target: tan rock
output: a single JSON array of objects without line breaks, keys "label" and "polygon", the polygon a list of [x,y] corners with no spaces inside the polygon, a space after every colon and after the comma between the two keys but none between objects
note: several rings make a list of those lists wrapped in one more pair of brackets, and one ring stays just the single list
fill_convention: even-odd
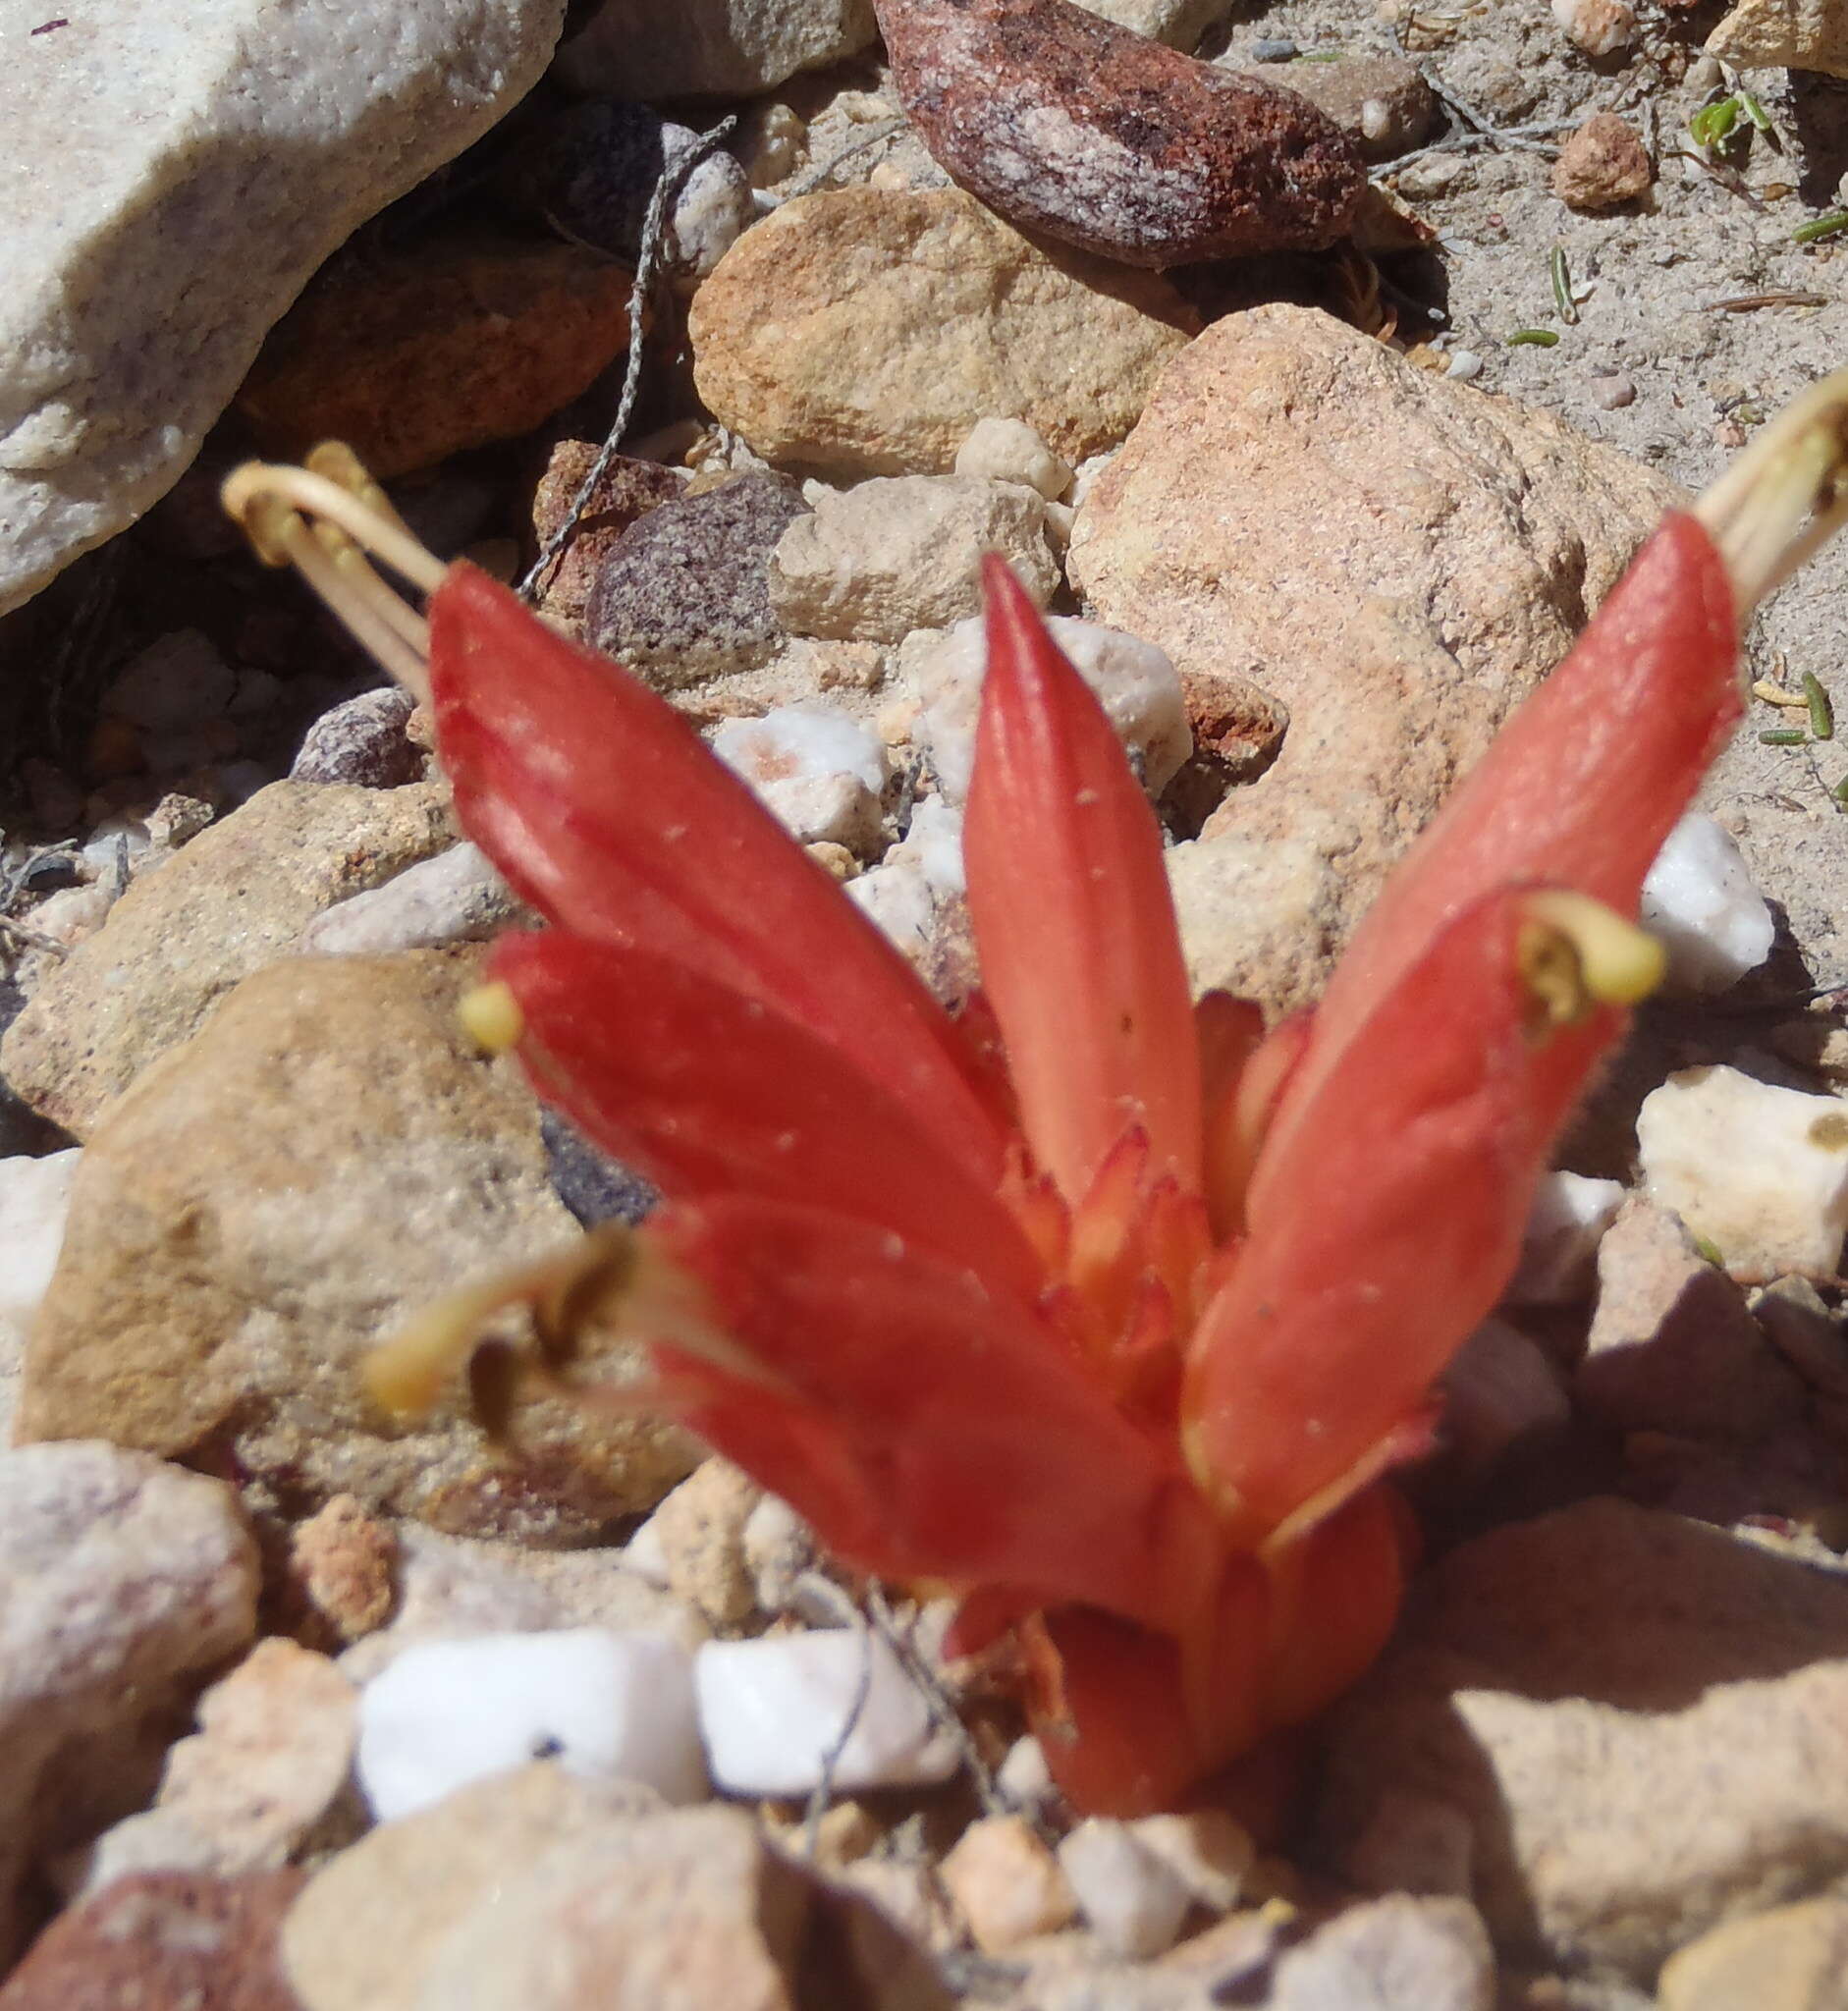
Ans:
[{"label": "tan rock", "polygon": [[1657,1990],[1661,2011],[1848,2011],[1848,1900],[1823,1898],[1779,1908],[1718,1928],[1671,1957],[1661,1972]]},{"label": "tan rock", "polygon": [[1598,111],[1567,136],[1551,175],[1552,191],[1569,207],[1583,211],[1598,211],[1633,200],[1647,191],[1655,179],[1655,168],[1642,137],[1632,126],[1614,113]]},{"label": "tan rock", "polygon": [[1186,52],[1192,51],[1206,28],[1225,14],[1223,0],[1075,0],[1089,13]]},{"label": "tan rock", "polygon": [[1197,845],[1168,854],[1196,976],[1285,1007],[1314,998],[1336,948],[1391,865],[1516,703],[1557,661],[1676,491],[1611,450],[1587,442],[1554,418],[1414,368],[1376,342],[1315,310],[1275,304],[1220,320],[1167,369],[1131,438],[1084,498],[1074,526],[1067,571],[1100,619],[1165,648],[1182,677],[1249,678],[1288,708],[1289,724],[1276,764],[1213,814]]},{"label": "tan rock", "polygon": [[820,498],[815,509],[791,521],[777,547],[770,571],[770,602],[784,627],[793,634],[833,639],[899,642],[918,629],[947,627],[981,612],[981,559],[990,550],[1004,555],[1036,604],[1049,603],[1059,582],[1059,570],[1046,543],[1044,500],[1031,488],[965,475],[878,478]]},{"label": "tan rock", "polygon": [[378,886],[408,865],[437,853],[454,841],[443,789],[430,784],[386,790],[340,785],[277,783],[191,842],[157,872],[138,878],[111,910],[107,924],[48,976],[0,1043],[0,1067],[12,1087],[44,1114],[81,1137],[89,1131],[102,1110],[149,1061],[192,1036],[216,1001],[249,973],[287,953],[309,919],[353,894]]},{"label": "tan rock", "polygon": [[283,1922],[283,1965],[306,2011],[414,2011],[425,1972],[446,1938],[488,1903],[510,1875],[555,1848],[571,1849],[653,1802],[650,1794],[627,1784],[581,1781],[549,1762],[466,1785],[423,1812],[378,1827],[318,1872]]},{"label": "tan rock", "polygon": [[855,188],[791,200],[738,240],[697,294],[688,319],[699,393],[714,413],[774,462],[842,475],[948,472],[972,426],[985,416],[1024,418],[1060,457],[1071,462],[1117,443],[1133,423],[1160,368],[1198,322],[1167,281],[1073,253],[1042,251],[958,190],[895,193]]},{"label": "tan rock", "polygon": [[1715,27],[1705,45],[1708,52],[1742,69],[1786,68],[1848,78],[1848,18],[1836,0],[1744,0]]},{"label": "tan rock", "polygon": [[1076,1913],[1076,1899],[1057,1857],[1025,1818],[1017,1816],[985,1817],[970,1825],[943,1861],[939,1873],[944,1889],[962,1915],[977,1948],[988,1954],[1003,1954],[1035,1937],[1051,1933],[1069,1923]]},{"label": "tan rock", "polygon": [[1469,1825],[1472,1893],[1504,1954],[1553,1967],[1613,1969],[1648,1984],[1668,1955],[1720,1924],[1813,1892],[1848,1865],[1848,1576],[1669,1514],[1601,1498],[1475,1539],[1427,1573],[1392,1648],[1332,1718],[1318,1822],[1336,1872],[1393,1795],[1450,1806]]},{"label": "tan rock", "polygon": [[262,1639],[241,1664],[200,1699],[197,1733],[172,1747],[154,1807],[120,1823],[99,1841],[84,1884],[96,1889],[128,1874],[185,1870],[226,1875],[279,1869],[292,1862],[346,1789],[356,1731],[357,1692],[328,1658],[282,1637]]},{"label": "tan rock", "polygon": [[744,1530],[764,1495],[750,1478],[727,1460],[709,1457],[669,1495],[648,1522],[665,1563],[669,1591],[697,1608],[714,1626],[735,1626],[749,1617],[756,1605],[754,1585],[743,1549]]},{"label": "tan rock", "polygon": [[245,1647],[255,1628],[259,1568],[256,1547],[227,1487],[110,1444],[93,1443],[20,1447],[0,1454],[0,1971],[15,1955],[21,1922],[17,1889],[28,1867],[75,1847],[142,1803],[150,1791],[173,1718],[217,1664]]},{"label": "tan rock", "polygon": [[774,1851],[748,1816],[737,1810],[707,1808],[666,1812],[614,1824],[544,1856],[506,1881],[444,1940],[416,1997],[416,2011],[797,2011],[796,1974],[801,1962],[813,1889],[799,1868]]},{"label": "tan rock", "polygon": [[353,1496],[339,1494],[290,1531],[288,1582],[307,1618],[342,1642],[355,1641],[383,1626],[395,1601],[394,1569],[399,1548],[393,1526],[371,1515]]},{"label": "tan rock", "polygon": [[630,274],[606,255],[572,244],[511,244],[470,238],[440,241],[389,260],[374,254],[335,260],[272,333],[237,401],[267,452],[292,459],[329,437],[345,440],[379,479],[432,465],[456,452],[527,433],[584,390],[626,347]]},{"label": "tan rock", "polygon": [[691,1464],[690,1440],[644,1420],[599,1421],[551,1399],[524,1406],[515,1426],[520,1458],[498,1463],[457,1397],[425,1424],[387,1432],[368,1410],[357,1376],[359,1355],[417,1308],[485,1270],[529,1259],[577,1234],[548,1182],[534,1101],[508,1065],[475,1053],[455,1022],[455,1004],[473,967],[472,955],[426,951],[386,959],[292,959],[246,979],[192,1041],[149,1069],[98,1126],[79,1173],[63,1253],[28,1349],[18,1427],[27,1440],[97,1436],[174,1455],[209,1456],[283,1487],[297,1504],[343,1493],[469,1534],[582,1532],[652,1503]]}]

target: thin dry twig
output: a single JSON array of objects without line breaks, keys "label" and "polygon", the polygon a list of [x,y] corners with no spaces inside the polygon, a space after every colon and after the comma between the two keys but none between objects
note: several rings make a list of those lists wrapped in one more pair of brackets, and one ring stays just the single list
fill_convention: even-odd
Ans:
[{"label": "thin dry twig", "polygon": [[855,1691],[839,1733],[824,1754],[818,1779],[808,1799],[804,1821],[804,1854],[811,1863],[818,1860],[821,1822],[834,1799],[835,1778],[844,1753],[864,1713],[872,1686],[874,1634],[869,1618],[856,1610],[852,1615],[860,1636],[862,1654]]},{"label": "thin dry twig", "polygon": [[721,146],[738,125],[737,115],[731,115],[682,149],[667,164],[655,187],[642,224],[640,249],[628,303],[629,345],[623,387],[616,413],[601,449],[563,516],[517,587],[521,599],[533,601],[573,535],[596,491],[618,454],[639,395],[643,354],[643,316],[662,254],[669,207],[687,175]]}]

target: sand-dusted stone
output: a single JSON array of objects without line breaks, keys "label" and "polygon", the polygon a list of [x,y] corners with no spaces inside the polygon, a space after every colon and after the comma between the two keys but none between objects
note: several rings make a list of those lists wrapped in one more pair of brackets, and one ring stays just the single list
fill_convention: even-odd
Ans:
[{"label": "sand-dusted stone", "polygon": [[0,1042],[0,1066],[13,1088],[42,1114],[81,1137],[148,1061],[191,1036],[217,1000],[249,973],[289,951],[310,918],[352,895],[373,888],[455,842],[444,789],[434,785],[380,790],[353,786],[290,782],[273,785],[190,842],[158,871],[138,878],[111,910],[106,924],[50,973]]},{"label": "sand-dusted stone", "polygon": [[1411,367],[1381,344],[1315,310],[1275,304],[1220,320],[1168,368],[1135,431],[1078,507],[1067,572],[1102,620],[1164,648],[1181,674],[1249,679],[1281,703],[1290,719],[1277,761],[1213,814],[1199,841],[1168,854],[1196,977],[1283,1007],[1317,996],[1333,950],[1376,893],[1384,875],[1515,705],[1558,660],[1677,491],[1612,450],[1588,442],[1552,417]]},{"label": "sand-dusted stone", "polygon": [[1742,69],[1785,68],[1848,79],[1848,21],[1833,0],[1744,0],[1718,24],[1706,44],[1708,52]]},{"label": "sand-dusted stone", "polygon": [[699,394],[714,413],[771,462],[839,476],[949,472],[973,424],[985,417],[1023,418],[1060,456],[1072,462],[1118,443],[1134,421],[1159,370],[1199,323],[1166,280],[1032,244],[959,190],[897,192],[853,188],[789,200],[736,243],[696,296],[688,318]]},{"label": "sand-dusted stone", "polygon": [[1242,66],[1242,74],[1307,98],[1352,140],[1368,163],[1386,161],[1420,144],[1438,118],[1437,96],[1414,63],[1398,55],[1344,55],[1332,62],[1265,63]]},{"label": "sand-dusted stone", "polygon": [[293,460],[329,437],[345,441],[381,480],[429,466],[462,450],[525,434],[582,392],[627,346],[630,273],[605,254],[575,244],[526,244],[472,236],[438,240],[397,256],[355,255],[333,261],[272,334],[237,400],[267,453]]},{"label": "sand-dusted stone", "polygon": [[20,1927],[17,1887],[28,1867],[82,1842],[146,1797],[170,1719],[216,1665],[245,1646],[255,1628],[258,1570],[256,1548],[230,1490],[218,1482],[180,1472],[146,1455],[95,1442],[26,1446],[0,1454],[0,1968],[13,1956]]},{"label": "sand-dusted stone", "polygon": [[264,336],[311,275],[354,228],[487,132],[530,90],[547,64],[564,16],[563,0],[407,0],[379,10],[275,8],[268,0],[210,0],[176,11],[128,0],[98,0],[80,9],[9,7],[0,120],[9,141],[0,169],[0,212],[9,218],[7,285],[0,302],[0,611],[30,595],[75,556],[136,520],[180,477],[244,377]]},{"label": "sand-dusted stone", "polygon": [[304,1509],[340,1492],[467,1533],[524,1533],[539,1541],[598,1530],[612,1517],[648,1506],[693,1462],[689,1440],[647,1420],[592,1420],[555,1399],[523,1405],[515,1425],[521,1457],[498,1463],[456,1396],[426,1424],[394,1430],[369,1408],[359,1380],[359,1357],[418,1308],[485,1272],[529,1260],[574,1239],[575,1227],[549,1186],[535,1102],[510,1065],[476,1053],[455,1022],[456,1002],[476,966],[477,952],[419,951],[393,958],[294,958],[245,980],[190,1042],[148,1069],[95,1130],[77,1182],[61,1260],[34,1331],[21,1389],[18,1430],[27,1440],[91,1436],[236,1468]]},{"label": "sand-dusted stone", "polygon": [[876,34],[871,0],[690,0],[690,4],[664,6],[657,0],[606,0],[559,54],[558,74],[574,90],[634,101],[703,95],[744,96],[770,89],[798,71],[842,60],[869,46]]},{"label": "sand-dusted stone", "polygon": [[1594,1499],[1468,1542],[1423,1578],[1389,1653],[1333,1716],[1318,1823],[1325,1848],[1338,1871],[1397,1802],[1447,1806],[1468,1821],[1470,1887],[1504,1955],[1574,1970],[1599,1966],[1650,1984],[1665,1957],[1719,1924],[1839,1885],[1848,1871],[1848,1575],[1676,1516],[1612,1499]]},{"label": "sand-dusted stone", "polygon": [[1551,173],[1552,191],[1568,206],[1579,211],[1601,211],[1635,199],[1646,193],[1656,178],[1654,164],[1640,133],[1617,114],[1603,111],[1594,114],[1567,136]]},{"label": "sand-dusted stone", "polygon": [[108,2011],[131,2005],[144,2011],[301,2011],[280,1968],[277,1943],[282,1916],[302,1884],[302,1873],[288,1871],[225,1878],[177,1872],[133,1875],[68,1910],[53,1923],[0,1991],[0,2011]]},{"label": "sand-dusted stone", "polygon": [[1346,231],[1366,186],[1359,151],[1334,124],[1300,94],[1259,79],[1205,64],[1063,0],[874,0],[897,89],[926,147],[951,177],[1013,223],[1099,255],[1146,268],[1331,245]]}]

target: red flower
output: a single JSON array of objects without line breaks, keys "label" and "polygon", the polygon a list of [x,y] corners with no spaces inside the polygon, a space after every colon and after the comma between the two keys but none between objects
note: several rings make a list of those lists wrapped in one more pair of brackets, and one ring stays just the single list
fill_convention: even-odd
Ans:
[{"label": "red flower", "polygon": [[[1102,712],[1003,567],[990,565],[989,663],[964,859],[986,996],[955,1019],[668,705],[607,661],[561,638],[481,573],[422,554],[344,450],[321,450],[302,470],[240,469],[225,496],[266,557],[297,562],[394,670],[431,698],[463,824],[552,927],[503,941],[474,1018],[520,1052],[540,1092],[669,1197],[645,1230],[466,1293],[375,1357],[373,1385],[401,1407],[425,1400],[485,1308],[523,1295],[560,1320],[615,1318],[651,1343],[659,1395],[865,1571],[955,1592],[964,1646],[1013,1629],[1054,1773],[1083,1809],[1158,1808],[1269,1733],[1309,1716],[1364,1669],[1391,1626],[1403,1579],[1402,1521],[1384,1474],[1426,1439],[1431,1383],[1501,1292],[1553,1136],[1660,957],[1629,924],[1646,872],[1742,708],[1732,663],[1742,615],[1848,516],[1848,371],[1809,391],[1687,516],[1670,516],[1587,631],[1416,844],[1350,944],[1319,1006],[1265,1033],[1255,1008],[1218,995],[1190,1004],[1155,822]],[[383,593],[351,537],[431,591],[428,625]]]},{"label": "red flower", "polygon": [[695,1291],[665,1325],[642,1292],[627,1313],[654,1342],[662,1393],[701,1435],[800,1510],[835,1553],[873,1574],[954,1589],[966,1646],[1015,1626],[1033,1668],[1032,1703],[1057,1776],[1085,1808],[1156,1808],[1260,1738],[1320,1709],[1366,1665],[1391,1625],[1402,1582],[1399,1520],[1380,1475],[1425,1440],[1429,1385],[1505,1283],[1535,1182],[1569,1104],[1657,968],[1652,946],[1597,902],[1633,913],[1643,876],[1738,711],[1732,592],[1707,533],[1676,517],[1416,851],[1362,930],[1319,1011],[1264,1034],[1256,1010],[1220,996],[1191,1005],[1154,818],[1101,709],[999,561],[990,566],[989,671],[966,822],[965,862],[986,1005],[952,1020],[883,939],[666,704],[602,659],[554,636],[481,573],[455,568],[432,600],[430,657],[439,744],[463,824],[553,927],[503,940],[491,966],[538,1091],[669,1198],[644,1238]]}]

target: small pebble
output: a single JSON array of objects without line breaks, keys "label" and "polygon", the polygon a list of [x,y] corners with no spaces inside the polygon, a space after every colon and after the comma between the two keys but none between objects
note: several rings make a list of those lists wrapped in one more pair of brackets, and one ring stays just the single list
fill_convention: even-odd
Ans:
[{"label": "small pebble", "polygon": [[1477,353],[1467,349],[1457,349],[1451,353],[1445,375],[1451,378],[1468,381],[1480,376],[1484,367],[1484,358]]},{"label": "small pebble", "polygon": [[1668,984],[1682,992],[1712,994],[1726,989],[1768,958],[1775,939],[1775,921],[1733,839],[1712,816],[1697,810],[1684,816],[1670,834],[1643,885],[1641,904],[1642,925],[1659,938],[1668,951]]},{"label": "small pebble", "polygon": [[1249,52],[1250,60],[1257,62],[1289,62],[1299,54],[1299,46],[1295,40],[1286,36],[1277,37],[1260,37],[1253,42]]},{"label": "small pebble", "polygon": [[39,1157],[23,1156],[0,1159],[0,1319],[25,1327],[30,1320],[49,1285],[61,1248],[71,1190],[82,1154],[79,1147]]},{"label": "small pebble", "polygon": [[1551,0],[1551,10],[1556,22],[1575,45],[1593,57],[1605,57],[1629,47],[1636,38],[1639,24],[1633,11],[1620,0]]},{"label": "small pebble", "polygon": [[660,1637],[586,1628],[421,1643],[408,1647],[362,1691],[355,1776],[377,1820],[389,1822],[430,1806],[468,1782],[541,1759],[556,1758],[567,1770],[589,1778],[639,1780],[675,1804],[703,1800],[707,1790],[694,1712],[690,1661],[681,1647]]},{"label": "small pebble", "polygon": [[711,734],[711,748],[726,765],[742,778],[785,827],[802,843],[838,843],[863,858],[883,849],[883,799],[890,774],[886,749],[876,734],[839,707],[812,703],[775,708],[759,718],[727,720]]},{"label": "small pebble", "polygon": [[1634,403],[1636,391],[1633,381],[1627,376],[1619,374],[1600,374],[1591,379],[1588,388],[1593,401],[1601,409],[1611,410],[1624,408]]},{"label": "small pebble", "polygon": [[[1053,637],[1102,702],[1152,796],[1163,790],[1194,749],[1181,683],[1166,652],[1125,632],[1072,617],[1052,617],[1048,624]],[[952,625],[920,663],[917,677],[926,701],[916,726],[917,744],[927,750],[945,799],[958,805],[966,797],[972,767],[982,679],[987,667],[983,625],[978,617]]]},{"label": "small pebble", "polygon": [[[750,1796],[805,1796],[828,1777],[841,1792],[937,1784],[952,1776],[961,1761],[957,1745],[935,1726],[928,1704],[888,1645],[862,1630],[833,1629],[702,1645],[693,1662],[698,1717],[714,1780],[727,1793]],[[830,1774],[827,1761],[839,1749]]]},{"label": "small pebble", "polygon": [[1107,1950],[1123,1959],[1144,1960],[1163,1953],[1175,1943],[1192,1901],[1181,1878],[1122,1821],[1092,1818],[1081,1822],[1060,1841],[1057,1855],[1081,1914]]},{"label": "small pebble", "polygon": [[1648,190],[1655,177],[1654,163],[1640,134],[1622,118],[1610,112],[1596,112],[1566,137],[1550,177],[1554,194],[1567,206],[1580,211],[1599,211],[1637,199]]},{"label": "small pebble", "polygon": [[381,886],[351,896],[312,918],[296,946],[300,953],[327,955],[380,955],[489,940],[520,912],[519,905],[491,862],[474,843],[465,841],[435,857],[415,863]]},{"label": "small pebble", "polygon": [[1589,1295],[1598,1246],[1625,1198],[1625,1188],[1615,1180],[1589,1177],[1567,1170],[1552,1170],[1543,1177],[1535,1192],[1523,1237],[1520,1262],[1503,1297],[1515,1305],[1558,1305],[1579,1303]]},{"label": "small pebble", "polygon": [[1023,1817],[989,1817],[972,1823],[941,1863],[940,1880],[966,1923],[978,1950],[999,1956],[1037,1936],[1054,1932],[1070,1922],[1076,1910],[1075,1896],[1057,1857]]},{"label": "small pebble", "polygon": [[290,771],[290,780],[302,783],[351,784],[373,788],[401,787],[421,779],[424,757],[406,733],[415,705],[408,693],[394,685],[358,694],[324,713],[308,730]]},{"label": "small pebble", "polygon": [[1831,1278],[1838,1267],[1848,1217],[1848,1102],[1762,1083],[1728,1066],[1682,1069],[1645,1099],[1637,1117],[1638,1157],[1651,1200],[1680,1216],[1694,1234],[1715,1248],[1734,1276],[1761,1282],[1785,1273]]},{"label": "small pebble", "polygon": [[1059,500],[1072,484],[1073,471],[1069,464],[1052,452],[1036,430],[1021,419],[993,417],[977,421],[958,451],[954,462],[954,473],[1019,484],[1034,489],[1050,503]]},{"label": "small pebble", "polygon": [[1563,1426],[1571,1415],[1570,1403],[1551,1363],[1538,1344],[1505,1321],[1491,1318],[1476,1329],[1455,1355],[1442,1378],[1445,1436],[1462,1470],[1472,1476],[1487,1474],[1513,1443],[1532,1432]]}]

